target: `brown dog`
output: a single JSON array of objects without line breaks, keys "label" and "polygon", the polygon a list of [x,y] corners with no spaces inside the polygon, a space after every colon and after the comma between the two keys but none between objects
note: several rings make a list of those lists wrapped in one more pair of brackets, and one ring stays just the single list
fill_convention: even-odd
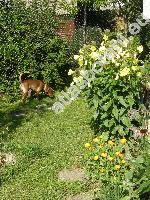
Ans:
[{"label": "brown dog", "polygon": [[22,101],[25,102],[27,98],[31,96],[31,90],[35,91],[36,93],[37,98],[39,94],[42,91],[46,92],[44,93],[51,97],[53,96],[53,94],[54,90],[42,81],[40,80],[24,79],[24,74],[20,74],[19,79],[21,83],[20,86],[20,88],[22,92]]}]

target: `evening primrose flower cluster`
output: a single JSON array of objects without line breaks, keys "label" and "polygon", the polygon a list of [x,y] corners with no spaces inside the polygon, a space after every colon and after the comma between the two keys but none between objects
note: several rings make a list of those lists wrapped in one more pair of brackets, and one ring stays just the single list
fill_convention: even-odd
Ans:
[{"label": "evening primrose flower cluster", "polygon": [[[94,64],[95,64],[97,68],[104,66],[104,69],[109,67],[109,66],[114,68],[115,78],[115,80],[128,76],[129,78],[133,75],[138,77],[142,76],[143,71],[143,67],[139,65],[140,59],[139,61],[138,56],[143,50],[143,46],[141,45],[136,48],[138,49],[132,48],[133,39],[132,35],[131,37],[127,39],[121,36],[118,36],[119,39],[111,39],[110,41],[108,35],[104,35],[103,38],[101,45],[99,48],[93,45],[84,45],[82,49],[80,49],[79,54],[80,55],[74,55],[74,59],[78,62],[79,68],[75,71],[69,70],[68,75],[73,75],[71,76],[75,77],[72,84],[81,81],[82,79],[83,70],[91,70]],[[78,73],[75,72],[77,71]]]},{"label": "evening primrose flower cluster", "polygon": [[87,143],[86,142],[85,147],[87,151],[86,155],[87,163],[89,171],[91,174],[95,173],[98,178],[107,179],[112,179],[110,178],[117,180],[117,179],[122,180],[124,177],[126,172],[128,171],[129,167],[128,161],[126,159],[125,151],[127,143],[127,139],[123,138],[119,140],[117,139],[107,139],[104,134],[93,139],[92,143]]}]

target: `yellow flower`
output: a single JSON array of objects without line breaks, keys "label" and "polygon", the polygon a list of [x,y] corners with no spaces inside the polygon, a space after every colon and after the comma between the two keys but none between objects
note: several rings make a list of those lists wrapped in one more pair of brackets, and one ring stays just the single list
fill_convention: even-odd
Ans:
[{"label": "yellow flower", "polygon": [[137,66],[133,66],[131,67],[133,71],[139,70],[137,69],[140,67]]},{"label": "yellow flower", "polygon": [[137,74],[138,77],[141,77],[142,75],[141,71],[140,73],[139,71]]},{"label": "yellow flower", "polygon": [[107,41],[108,40],[108,36],[106,35],[104,35],[103,38],[104,41]]},{"label": "yellow flower", "polygon": [[118,156],[120,156],[118,155],[122,152],[116,152],[115,155]]},{"label": "yellow flower", "polygon": [[125,76],[129,74],[130,70],[128,67],[126,67],[120,71],[120,75],[121,77]]},{"label": "yellow flower", "polygon": [[97,52],[92,52],[90,55],[92,59],[98,59],[100,56],[101,55]]},{"label": "yellow flower", "polygon": [[104,146],[102,144],[98,146],[101,148]]},{"label": "yellow flower", "polygon": [[121,166],[119,165],[115,165],[114,169],[117,171],[118,170],[120,170]]},{"label": "yellow flower", "polygon": [[94,138],[93,141],[94,143],[98,143],[100,140],[98,138]]},{"label": "yellow flower", "polygon": [[91,51],[96,51],[96,47],[95,46],[91,46],[90,50],[91,48]]},{"label": "yellow flower", "polygon": [[124,163],[127,161],[123,160],[121,162],[122,164],[126,164]]},{"label": "yellow flower", "polygon": [[108,160],[111,161],[115,158],[112,157],[108,157]]},{"label": "yellow flower", "polygon": [[114,142],[110,140],[108,142],[109,145],[114,145]]},{"label": "yellow flower", "polygon": [[106,50],[106,47],[102,45],[101,46],[99,49],[99,52],[102,52]]},{"label": "yellow flower", "polygon": [[107,157],[107,153],[101,153],[102,158],[103,157]]},{"label": "yellow flower", "polygon": [[91,144],[90,143],[86,143],[85,146],[85,148],[87,148],[91,147]]},{"label": "yellow flower", "polygon": [[130,57],[130,55],[128,51],[125,55],[125,57]]},{"label": "yellow flower", "polygon": [[138,47],[137,46],[137,50],[139,51],[140,54],[143,50],[143,46],[142,45]]},{"label": "yellow flower", "polygon": [[99,157],[98,155],[94,156],[93,160],[94,159],[96,162],[99,158]]},{"label": "yellow flower", "polygon": [[103,169],[100,169],[100,172],[103,173],[105,172],[105,169],[101,168]]},{"label": "yellow flower", "polygon": [[121,144],[125,144],[127,140],[124,138],[120,140]]},{"label": "yellow flower", "polygon": [[121,153],[120,152],[118,156],[121,157],[123,157],[125,155]]}]

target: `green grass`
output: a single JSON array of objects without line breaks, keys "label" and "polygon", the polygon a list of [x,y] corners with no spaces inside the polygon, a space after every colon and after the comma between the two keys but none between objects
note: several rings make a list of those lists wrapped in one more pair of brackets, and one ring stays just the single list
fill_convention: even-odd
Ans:
[{"label": "green grass", "polygon": [[[58,179],[58,175],[59,171],[65,168],[84,167],[83,153],[84,151],[84,143],[90,140],[93,135],[89,125],[90,119],[90,111],[84,99],[79,99],[65,108],[64,113],[56,114],[49,110],[37,111],[35,105],[44,103],[50,106],[55,100],[50,100],[46,98],[41,101],[36,100],[32,100],[23,106],[18,102],[10,104],[9,102],[0,100],[1,138],[2,138],[1,147],[3,152],[10,152],[16,155],[17,163],[14,165],[8,165],[1,168],[1,175],[0,198],[2,200],[30,200],[38,199],[49,200],[60,200],[67,199],[68,196],[79,193],[83,191],[87,191],[89,186],[88,183],[76,182],[60,182]],[[25,112],[25,116],[17,117],[12,116],[12,114],[17,111]]]}]

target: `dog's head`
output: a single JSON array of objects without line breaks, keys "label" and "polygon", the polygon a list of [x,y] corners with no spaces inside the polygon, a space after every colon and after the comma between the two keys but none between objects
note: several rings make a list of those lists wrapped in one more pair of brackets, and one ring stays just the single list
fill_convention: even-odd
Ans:
[{"label": "dog's head", "polygon": [[51,97],[53,96],[54,92],[54,91],[51,87],[46,84],[44,86],[44,90],[47,95]]}]

